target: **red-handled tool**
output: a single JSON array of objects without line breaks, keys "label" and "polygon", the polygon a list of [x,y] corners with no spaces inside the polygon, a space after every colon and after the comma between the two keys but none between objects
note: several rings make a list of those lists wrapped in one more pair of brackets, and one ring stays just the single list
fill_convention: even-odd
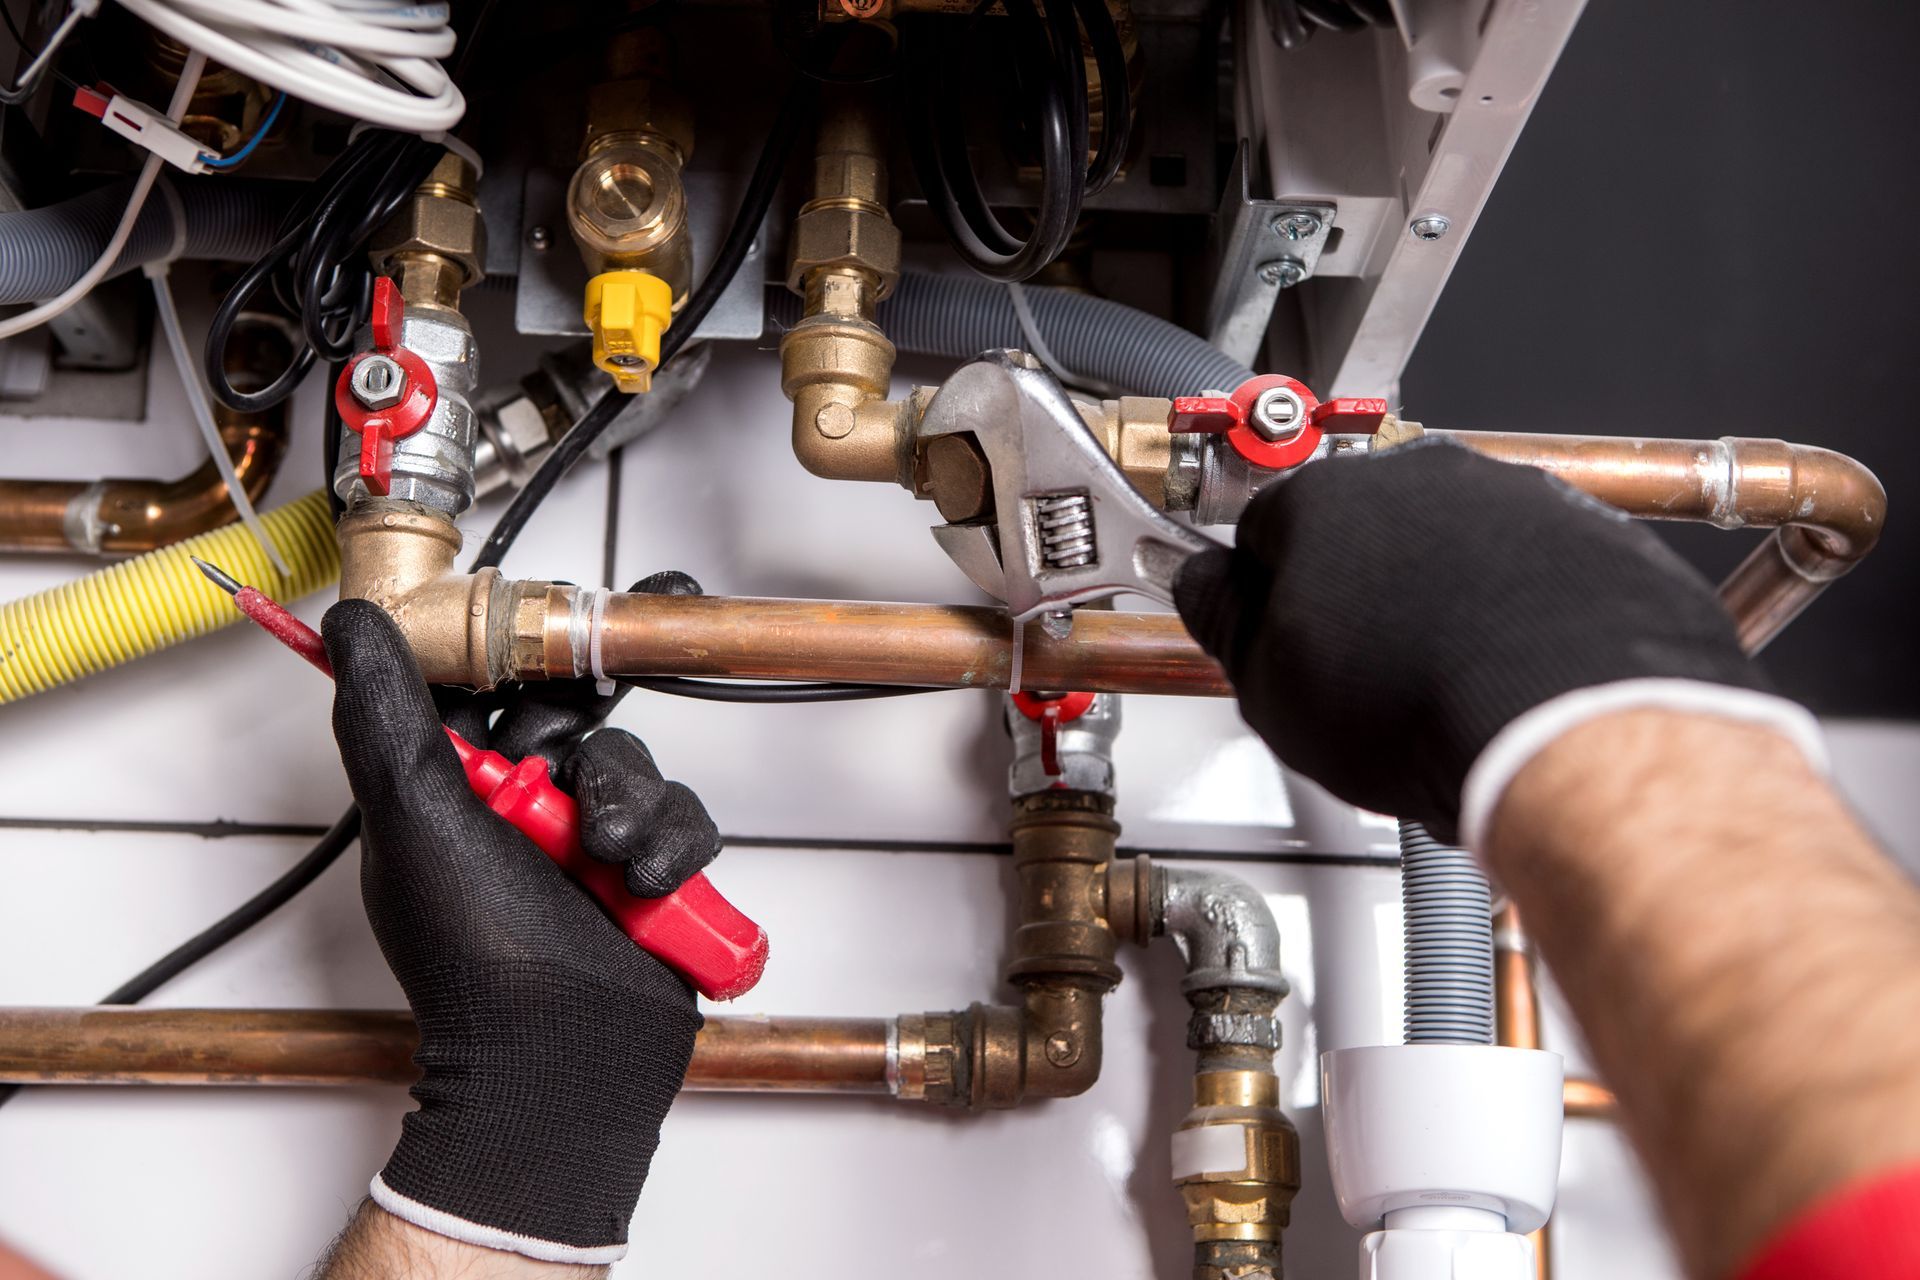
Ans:
[{"label": "red-handled tool", "polygon": [[[477,748],[449,727],[446,731],[475,795],[522,833],[587,890],[633,941],[674,969],[711,1000],[731,1000],[749,991],[762,977],[770,949],[765,931],[726,900],[702,872],[694,875],[671,894],[651,900],[628,893],[620,867],[593,859],[580,847],[577,803],[551,781],[546,760],[533,755],[515,764],[498,752]],[[194,562],[205,576],[233,596],[237,606],[248,617],[329,677],[333,675],[320,635],[271,599],[195,556]]]}]

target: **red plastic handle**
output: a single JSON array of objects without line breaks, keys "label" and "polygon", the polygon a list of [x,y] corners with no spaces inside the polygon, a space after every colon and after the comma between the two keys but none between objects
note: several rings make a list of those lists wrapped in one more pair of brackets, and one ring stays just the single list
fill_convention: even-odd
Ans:
[{"label": "red plastic handle", "polygon": [[551,782],[546,760],[533,755],[515,764],[499,753],[474,747],[451,729],[447,730],[476,796],[525,835],[583,886],[633,941],[677,971],[708,999],[734,1000],[755,986],[765,970],[769,949],[766,932],[727,901],[703,874],[696,874],[668,896],[651,900],[628,893],[620,866],[597,861],[583,851],[578,838],[578,810],[575,801]]}]

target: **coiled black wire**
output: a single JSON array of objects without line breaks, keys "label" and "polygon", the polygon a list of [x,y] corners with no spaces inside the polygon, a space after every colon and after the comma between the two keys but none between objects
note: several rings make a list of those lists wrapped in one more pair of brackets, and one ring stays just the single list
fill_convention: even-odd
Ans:
[{"label": "coiled black wire", "polygon": [[[427,177],[445,149],[412,134],[372,128],[359,134],[284,218],[274,245],[242,274],[216,309],[203,350],[203,371],[214,396],[236,412],[259,412],[287,400],[316,361],[338,362],[353,354],[355,333],[370,308],[373,274],[364,252],[367,241]],[[300,321],[302,341],[285,370],[262,389],[247,392],[234,387],[225,375],[226,347],[234,325],[262,288],[270,288],[283,307]]]},{"label": "coiled black wire", "polygon": [[[976,95],[951,54],[951,27],[937,18],[926,18],[903,38],[910,72],[904,80],[907,132],[915,171],[929,204],[959,256],[983,276],[1002,281],[1027,280],[1060,255],[1072,235],[1085,197],[1098,194],[1113,180],[1124,160],[1130,136],[1132,105],[1126,58],[1118,27],[1104,0],[1081,0],[1048,6],[1043,19],[1032,0],[1005,0],[1007,40],[992,47],[995,56],[1008,61],[1020,93],[1032,99],[1033,139],[1039,152],[1041,179],[1032,232],[1023,239],[1007,229],[991,209],[972,168],[962,106]],[[1089,93],[1081,37],[1082,26],[1093,51],[1103,98],[1103,131],[1099,152],[1088,163]],[[967,45],[977,44],[988,0],[980,0],[968,20]]]}]

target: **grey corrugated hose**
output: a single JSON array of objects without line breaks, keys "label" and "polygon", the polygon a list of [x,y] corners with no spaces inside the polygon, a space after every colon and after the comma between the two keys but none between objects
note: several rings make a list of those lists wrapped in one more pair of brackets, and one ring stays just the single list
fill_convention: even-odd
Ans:
[{"label": "grey corrugated hose", "polygon": [[[269,248],[280,220],[294,195],[293,186],[220,177],[172,179],[164,175],[147,201],[113,272],[117,273],[168,257],[253,261]],[[56,296],[78,279],[105,249],[126,206],[133,180],[113,182],[71,199],[32,210],[0,213],[0,304],[28,303]]]},{"label": "grey corrugated hose", "polygon": [[1418,822],[1399,823],[1405,956],[1405,1041],[1409,1044],[1493,1044],[1495,1029],[1494,985],[1490,887],[1470,852],[1438,843]]},{"label": "grey corrugated hose", "polygon": [[[1024,285],[1025,298],[1049,349],[1065,368],[1130,394],[1172,397],[1211,389],[1230,390],[1252,375],[1252,371],[1180,326],[1123,304],[1066,289]],[[892,296],[878,307],[877,322],[899,351],[966,359],[990,349],[1028,346],[1013,299],[1005,285],[973,277],[909,273],[902,276]],[[800,299],[783,289],[769,292],[769,312],[776,325],[789,326],[800,317]]]}]

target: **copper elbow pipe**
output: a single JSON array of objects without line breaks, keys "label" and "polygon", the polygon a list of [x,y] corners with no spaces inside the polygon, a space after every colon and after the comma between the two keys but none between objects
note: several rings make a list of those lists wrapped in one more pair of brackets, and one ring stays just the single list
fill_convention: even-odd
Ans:
[{"label": "copper elbow pipe", "polygon": [[1777,530],[1722,583],[1721,593],[1748,651],[1756,653],[1824,590],[1873,550],[1884,526],[1887,497],[1878,479],[1861,463],[1830,450],[1767,439],[1673,440],[1475,432],[1435,432],[1499,460],[1538,467],[1593,496],[1643,519],[1703,521],[1721,528],[1759,527]]},{"label": "copper elbow pipe", "polygon": [[[418,1041],[413,1021],[407,1012],[275,1009],[149,1009],[130,1007],[0,1008],[0,1081],[49,1084],[326,1085],[409,1083],[418,1075],[412,1059]],[[684,1088],[697,1091],[892,1093],[893,1036],[887,1019],[779,1018],[710,1016],[701,1032]]]},{"label": "copper elbow pipe", "polygon": [[[92,482],[0,479],[0,552],[71,553],[110,556],[142,554],[232,522],[237,515],[219,468],[211,457],[180,479],[115,478]],[[288,437],[285,404],[244,416],[216,403],[214,417],[239,482],[252,502],[261,502],[285,455]],[[270,373],[284,363],[289,353],[284,337],[273,323],[257,318],[235,334],[234,380],[243,387],[263,369]]]}]

